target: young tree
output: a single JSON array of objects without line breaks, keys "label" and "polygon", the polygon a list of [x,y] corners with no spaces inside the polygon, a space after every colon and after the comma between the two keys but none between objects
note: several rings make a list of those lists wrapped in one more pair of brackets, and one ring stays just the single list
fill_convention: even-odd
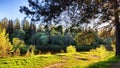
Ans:
[{"label": "young tree", "polygon": [[0,26],[0,44],[1,42],[0,47],[0,57],[4,57],[8,56],[12,48],[11,43],[9,41],[8,34],[6,34],[6,30],[5,29],[1,27],[1,24]]}]

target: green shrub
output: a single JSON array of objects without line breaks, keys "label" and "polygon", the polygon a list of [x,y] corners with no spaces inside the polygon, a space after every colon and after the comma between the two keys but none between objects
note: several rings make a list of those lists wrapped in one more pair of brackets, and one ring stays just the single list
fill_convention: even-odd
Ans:
[{"label": "green shrub", "polygon": [[50,41],[49,39],[50,43],[50,44],[55,45],[63,45],[64,44],[63,40],[63,36],[59,34],[60,35],[50,36]]},{"label": "green shrub", "polygon": [[20,38],[18,39],[24,40],[25,38],[25,31],[21,29],[22,30],[15,30],[10,36],[10,40],[12,40],[14,38]]},{"label": "green shrub", "polygon": [[67,53],[76,53],[76,49],[75,46],[70,45],[70,47],[69,45],[66,49]]},{"label": "green shrub", "polygon": [[63,38],[64,45],[71,45],[75,44],[75,42],[72,36],[70,35],[64,35]]},{"label": "green shrub", "polygon": [[13,38],[12,42],[13,44],[13,52],[15,52],[19,47],[20,51],[20,55],[22,55],[26,53],[27,52],[25,42],[24,41],[19,39],[20,38]]},{"label": "green shrub", "polygon": [[41,53],[47,52],[56,53],[60,53],[62,49],[63,50],[64,50],[65,53],[66,51],[66,47],[68,46],[60,45],[62,46],[58,45],[50,45],[46,46],[40,46],[35,48],[38,50],[38,54],[40,49]]},{"label": "green shrub", "polygon": [[21,46],[22,45],[19,46],[20,52],[21,55],[25,55],[27,51],[28,47],[25,46],[27,45]]},{"label": "green shrub", "polygon": [[49,42],[50,40],[49,44],[56,45],[71,45],[75,44],[75,42],[73,38],[71,37],[73,36],[68,35],[64,35],[64,36],[61,34],[56,35],[52,36],[51,34],[50,38]]},{"label": "green shrub", "polygon": [[98,46],[92,46],[84,45],[82,46],[74,46],[76,47],[76,51],[80,52],[81,51],[90,51],[92,49],[96,48]]},{"label": "green shrub", "polygon": [[44,33],[37,33],[35,34],[30,38],[29,43],[35,45],[46,45],[48,42],[48,38],[46,34]]}]

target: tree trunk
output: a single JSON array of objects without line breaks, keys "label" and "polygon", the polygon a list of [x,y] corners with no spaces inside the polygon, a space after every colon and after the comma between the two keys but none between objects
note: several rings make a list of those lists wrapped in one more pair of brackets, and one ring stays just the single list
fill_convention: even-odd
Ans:
[{"label": "tree trunk", "polygon": [[119,56],[120,54],[120,26],[118,14],[115,14],[115,19],[116,31],[116,56]]},{"label": "tree trunk", "polygon": [[116,51],[115,56],[120,56],[120,29],[119,16],[117,9],[118,7],[117,0],[115,2],[115,20],[116,32]]}]

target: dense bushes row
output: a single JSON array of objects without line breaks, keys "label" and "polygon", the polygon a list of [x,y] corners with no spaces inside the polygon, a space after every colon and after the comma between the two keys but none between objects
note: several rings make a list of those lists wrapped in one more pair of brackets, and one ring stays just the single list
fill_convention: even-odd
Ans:
[{"label": "dense bushes row", "polygon": [[60,34],[59,35],[49,36],[48,36],[44,33],[36,33],[38,34],[34,34],[30,39],[29,42],[30,44],[39,45],[49,45],[47,44],[52,45],[66,45],[75,44],[75,42],[73,38],[69,35],[64,35],[64,36]]}]

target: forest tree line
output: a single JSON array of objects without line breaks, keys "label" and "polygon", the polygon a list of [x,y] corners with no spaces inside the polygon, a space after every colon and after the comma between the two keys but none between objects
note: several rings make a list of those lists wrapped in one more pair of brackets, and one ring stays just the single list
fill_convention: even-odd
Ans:
[{"label": "forest tree line", "polygon": [[111,44],[114,40],[114,31],[116,30],[111,29],[110,31],[106,31],[104,28],[100,30],[95,30],[88,28],[90,29],[79,29],[71,27],[67,28],[66,28],[61,25],[56,26],[54,25],[49,25],[51,26],[46,25],[38,24],[38,26],[34,25],[36,24],[28,21],[29,20],[24,20],[21,22],[20,23],[19,19],[11,20],[7,20],[9,19],[5,18],[0,21],[0,38],[4,40],[0,41],[1,44],[0,49],[1,47],[0,54],[1,52],[0,57],[5,56],[9,54],[14,55],[24,55],[30,52],[30,53],[34,53],[36,54],[49,52],[53,53],[57,53],[63,51],[61,52],[66,52],[66,47],[71,46],[69,45],[75,46],[76,50],[79,51],[89,51],[91,49],[98,47],[103,44],[108,50],[112,50],[111,47],[112,44]]}]

